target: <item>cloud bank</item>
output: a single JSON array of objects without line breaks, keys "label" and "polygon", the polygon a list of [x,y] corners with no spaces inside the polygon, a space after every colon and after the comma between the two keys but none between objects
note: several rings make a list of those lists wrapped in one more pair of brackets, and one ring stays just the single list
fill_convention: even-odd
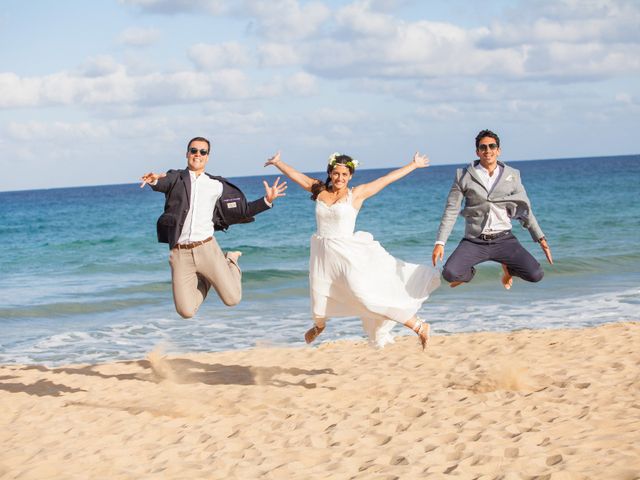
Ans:
[{"label": "cloud bank", "polygon": [[[237,160],[235,174],[256,173],[239,159],[285,144],[297,155],[354,147],[373,158],[367,165],[381,166],[392,152],[420,142],[443,145],[482,126],[492,125],[507,130],[522,144],[533,127],[549,136],[548,151],[519,151],[520,158],[539,158],[592,153],[597,145],[580,133],[580,125],[608,132],[619,146],[632,144],[626,129],[638,124],[640,60],[640,3],[630,0],[573,0],[520,2],[480,22],[457,21],[454,15],[433,15],[419,2],[390,0],[338,2],[286,0],[118,0],[118,15],[130,16],[131,27],[114,26],[112,42],[64,67],[26,73],[9,67],[0,72],[0,109],[6,117],[0,128],[0,154],[8,153],[31,137],[38,139],[43,151],[63,153],[73,165],[77,156],[68,146],[81,138],[94,144],[113,144],[103,154],[125,153],[130,141],[151,138],[159,156],[169,165],[168,150],[194,130],[211,132],[229,142],[229,151]],[[462,148],[453,153],[443,146],[433,149],[443,162],[460,161]],[[115,181],[133,173],[127,166],[121,178],[114,174],[105,179],[86,177],[85,183]],[[23,158],[38,158],[38,150],[23,149]],[[16,179],[8,179],[0,188],[9,188]],[[472,9],[474,2],[456,2]]]}]

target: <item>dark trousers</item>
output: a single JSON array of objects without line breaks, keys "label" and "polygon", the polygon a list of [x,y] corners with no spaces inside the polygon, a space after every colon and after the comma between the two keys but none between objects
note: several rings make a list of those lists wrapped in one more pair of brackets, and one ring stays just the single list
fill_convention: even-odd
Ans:
[{"label": "dark trousers", "polygon": [[520,243],[514,235],[510,233],[503,237],[489,241],[484,241],[480,239],[463,239],[445,263],[442,275],[449,282],[459,281],[468,283],[475,275],[475,265],[488,261],[494,261],[506,265],[510,274],[529,282],[539,282],[543,277],[544,273],[540,264]]}]

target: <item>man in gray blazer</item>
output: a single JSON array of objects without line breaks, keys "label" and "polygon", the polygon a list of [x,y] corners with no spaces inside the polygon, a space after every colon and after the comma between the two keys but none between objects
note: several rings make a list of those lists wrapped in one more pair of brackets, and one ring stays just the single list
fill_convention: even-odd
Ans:
[{"label": "man in gray blazer", "polygon": [[[533,240],[539,243],[549,263],[553,263],[551,251],[532,211],[528,197],[520,179],[520,172],[497,160],[501,152],[499,136],[490,130],[483,130],[476,136],[476,154],[480,158],[464,169],[457,169],[455,179],[449,193],[432,254],[432,261],[435,267],[438,260],[443,261],[444,247],[459,214],[465,218],[465,230],[464,237],[444,265],[442,276],[454,287],[470,281],[475,274],[475,265],[487,261],[501,262],[503,270],[502,283],[507,290],[511,287],[514,276],[530,282],[539,282],[543,277],[543,271],[540,265],[511,232],[511,220],[516,219],[528,230]],[[464,207],[460,210],[463,199]]]}]

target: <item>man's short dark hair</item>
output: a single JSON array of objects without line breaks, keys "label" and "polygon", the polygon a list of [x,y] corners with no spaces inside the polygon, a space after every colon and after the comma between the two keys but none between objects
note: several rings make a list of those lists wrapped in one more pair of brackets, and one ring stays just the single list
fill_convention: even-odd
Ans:
[{"label": "man's short dark hair", "polygon": [[489,137],[494,139],[499,149],[500,145],[500,140],[497,134],[488,129],[484,129],[479,132],[475,139],[475,143],[476,149],[478,149],[480,140],[485,137]]},{"label": "man's short dark hair", "polygon": [[191,144],[195,141],[197,141],[206,142],[208,146],[207,149],[210,153],[210,144],[209,140],[203,137],[193,137],[188,143],[187,148],[187,152],[189,149]]}]

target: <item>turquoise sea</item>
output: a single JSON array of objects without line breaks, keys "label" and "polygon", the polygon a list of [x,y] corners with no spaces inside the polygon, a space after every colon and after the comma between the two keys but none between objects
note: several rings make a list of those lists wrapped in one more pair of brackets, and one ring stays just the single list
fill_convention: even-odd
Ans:
[{"label": "turquoise sea", "polygon": [[[175,313],[172,300],[167,245],[156,243],[155,222],[163,208],[164,196],[135,184],[0,193],[0,363],[40,363],[48,365],[101,362],[142,357],[160,343],[168,352],[215,351],[273,345],[303,345],[303,334],[310,325],[307,269],[310,237],[315,228],[314,205],[306,193],[293,184],[272,210],[258,216],[253,224],[235,226],[216,236],[224,249],[242,250],[244,297],[239,307],[226,308],[212,292],[194,319],[184,320]],[[497,264],[483,264],[472,283],[453,290],[444,285],[432,295],[419,314],[432,323],[435,334],[478,331],[500,331],[534,328],[580,327],[640,318],[640,155],[512,162],[511,166],[520,169],[536,215],[551,245],[555,264],[548,265],[538,245],[532,242],[527,231],[515,224],[513,233],[545,265],[545,279],[536,285],[516,280],[513,289],[506,292],[499,283],[500,270]],[[359,215],[358,229],[371,232],[393,255],[411,262],[429,263],[434,238],[456,165],[420,169],[368,201]],[[331,320],[321,340],[363,337],[358,318]],[[251,199],[263,195],[262,179],[274,176],[233,178]],[[367,181],[384,174],[386,170],[358,170],[353,184]],[[462,235],[463,221],[460,217],[445,251],[451,253]],[[398,325],[396,333],[410,333]]]}]

